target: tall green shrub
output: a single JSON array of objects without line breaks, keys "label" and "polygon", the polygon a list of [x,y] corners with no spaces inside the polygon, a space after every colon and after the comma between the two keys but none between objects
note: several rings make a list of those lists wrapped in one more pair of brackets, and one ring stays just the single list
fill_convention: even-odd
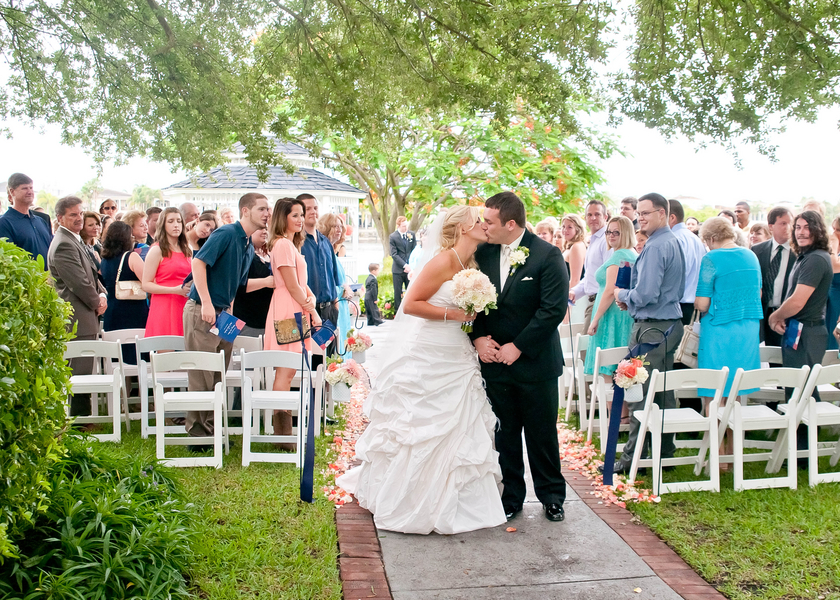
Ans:
[{"label": "tall green shrub", "polygon": [[45,273],[42,258],[34,262],[26,252],[0,239],[0,483],[0,562],[16,553],[15,547],[11,540],[19,537],[48,506],[50,491],[48,469],[63,453],[57,437],[65,422],[64,403],[67,397],[70,372],[63,357],[65,343],[70,337],[64,325],[70,314],[70,305],[60,299]]}]

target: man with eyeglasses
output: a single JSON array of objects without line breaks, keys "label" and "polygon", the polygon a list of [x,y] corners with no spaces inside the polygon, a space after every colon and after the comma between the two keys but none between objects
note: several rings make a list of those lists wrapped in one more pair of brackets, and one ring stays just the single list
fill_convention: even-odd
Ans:
[{"label": "man with eyeglasses", "polygon": [[586,221],[591,233],[589,246],[586,252],[584,267],[584,276],[581,280],[569,293],[569,302],[573,305],[577,302],[586,302],[583,332],[588,331],[591,321],[593,303],[597,295],[599,287],[595,277],[597,271],[606,261],[613,252],[606,240],[605,231],[607,216],[606,206],[598,200],[591,200],[586,206]]},{"label": "man with eyeglasses", "polygon": [[741,201],[736,204],[734,211],[738,226],[748,237],[750,229],[753,224],[750,220],[750,216],[751,210],[749,205],[746,201]]},{"label": "man with eyeglasses", "polygon": [[[649,237],[644,248],[632,269],[630,289],[616,289],[614,295],[619,308],[629,311],[634,320],[628,344],[630,348],[642,342],[649,343],[662,342],[646,354],[649,373],[656,369],[661,372],[673,370],[674,354],[682,336],[680,300],[685,291],[685,261],[681,245],[669,226],[669,202],[658,193],[650,193],[640,198],[638,203],[640,230]],[[640,421],[631,419],[629,438],[619,459],[615,462],[614,473],[625,473],[629,471],[640,428]],[[674,392],[656,393],[655,402],[662,408],[676,408]],[[674,434],[662,435],[662,458],[674,457]],[[641,409],[640,403],[628,404],[629,413]],[[650,379],[643,385],[645,398]],[[668,337],[663,341],[663,335],[670,330]]]}]

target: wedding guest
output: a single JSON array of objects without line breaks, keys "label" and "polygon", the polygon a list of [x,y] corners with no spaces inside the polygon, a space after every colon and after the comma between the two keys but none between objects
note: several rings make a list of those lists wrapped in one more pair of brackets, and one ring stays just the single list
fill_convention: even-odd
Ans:
[{"label": "wedding guest", "polygon": [[341,229],[340,235],[337,242],[333,244],[337,258],[346,257],[347,251],[345,243],[348,235],[348,228],[341,215],[336,215]]},{"label": "wedding guest", "polygon": [[583,272],[586,255],[585,230],[585,225],[582,219],[578,215],[570,214],[564,216],[561,222],[561,230],[563,238],[563,245],[560,246],[567,269],[570,285],[572,288],[580,282]]},{"label": "wedding guest", "polygon": [[180,207],[186,226],[188,226],[195,221],[199,217],[200,213],[199,209],[194,203],[190,202],[184,202]]},{"label": "wedding guest", "polygon": [[734,212],[727,209],[719,212],[717,216],[722,217],[729,219],[733,226],[737,226],[737,219]]},{"label": "wedding guest", "polygon": [[562,228],[562,225],[558,225],[557,229],[555,230],[554,235],[552,239],[552,243],[562,251],[565,244],[565,240]]},{"label": "wedding guest", "polygon": [[114,218],[118,210],[118,205],[114,200],[110,199],[106,199],[100,204],[99,211],[100,214]]},{"label": "wedding guest", "polygon": [[[270,211],[266,197],[260,193],[252,192],[242,196],[239,201],[240,221],[220,227],[194,256],[191,265],[194,283],[183,313],[185,349],[189,351],[224,352],[226,369],[230,362],[232,345],[210,331],[222,311],[230,311],[239,286],[246,282],[253,254],[250,238],[254,231],[266,227]],[[213,436],[214,431],[214,419],[212,411],[188,411],[185,425],[188,435],[195,437]],[[189,391],[211,391],[220,378],[218,374],[192,370],[189,374]],[[200,446],[193,446],[191,450],[205,450]]]},{"label": "wedding guest", "polygon": [[[316,310],[316,297],[307,284],[308,275],[306,262],[301,252],[305,237],[303,230],[307,206],[299,199],[284,198],[277,201],[272,213],[268,242],[271,259],[271,269],[275,282],[275,286],[265,325],[266,331],[274,331],[275,322],[294,318],[295,313],[301,313],[310,320],[312,326],[321,326],[321,320]],[[273,417],[274,432],[278,435],[292,435],[292,416],[290,411],[275,411]],[[295,369],[275,369],[274,391],[288,391],[295,373]],[[275,335],[266,335],[264,339],[265,349],[301,353],[301,342],[279,344]],[[295,451],[295,443],[284,443],[277,446],[282,450]],[[311,349],[311,338],[307,338],[305,342],[307,349]]]},{"label": "wedding guest", "polygon": [[381,325],[384,321],[381,316],[378,306],[378,277],[380,270],[380,265],[372,262],[369,266],[369,274],[365,283],[365,311],[367,315],[367,322],[369,326],[376,326]]},{"label": "wedding guest", "polygon": [[641,231],[636,231],[636,243],[634,249],[637,254],[641,254],[648,239],[648,237],[645,233]]},{"label": "wedding guest", "polygon": [[[58,295],[72,306],[72,312],[67,325],[68,331],[74,332],[72,339],[81,340],[95,340],[99,332],[99,316],[107,309],[107,292],[99,280],[94,266],[81,243],[80,233],[83,226],[82,200],[74,196],[68,196],[59,200],[54,207],[59,226],[50,245],[47,257],[50,275]],[[76,393],[71,400],[70,416],[90,415],[89,396]],[[77,358],[70,361],[70,366],[74,375],[91,374],[93,366],[93,358]]]},{"label": "wedding guest", "polygon": [[[768,323],[774,331],[783,336],[792,319],[802,325],[800,341],[795,349],[788,344],[782,343],[782,358],[784,367],[800,368],[805,365],[812,367],[822,361],[827,345],[828,332],[825,323],[825,317],[828,295],[834,275],[829,250],[829,240],[823,217],[816,211],[805,211],[794,217],[794,229],[791,247],[797,257],[789,281],[787,297],[778,309],[769,316]],[[797,449],[807,449],[807,428],[801,425],[797,431]],[[819,392],[815,388],[813,397],[820,402]],[[807,467],[807,460],[802,459],[798,465]]]},{"label": "wedding guest", "polygon": [[[700,238],[710,251],[702,259],[699,281],[696,290],[695,307],[702,313],[698,360],[698,368],[719,370],[725,366],[729,368],[729,374],[724,391],[724,398],[728,397],[733,379],[738,368],[752,370],[760,368],[759,348],[760,324],[763,314],[761,303],[761,270],[758,259],[750,250],[737,246],[735,242],[736,232],[728,220],[719,216],[707,220],[701,228]],[[701,388],[698,394],[708,402],[714,395],[716,390]],[[756,390],[744,390],[743,394],[751,393]]]},{"label": "wedding guest", "polygon": [[53,235],[48,224],[31,210],[35,200],[34,183],[32,179],[21,173],[15,173],[8,179],[8,198],[11,206],[0,218],[0,238],[5,238],[10,242],[28,252],[34,260],[39,256],[43,257],[45,270],[48,270],[48,252],[53,239]]},{"label": "wedding guest", "polygon": [[99,240],[99,236],[101,232],[101,223],[99,214],[91,211],[87,211],[83,213],[84,224],[80,234],[82,241],[86,248],[90,257],[98,271],[101,263],[101,252],[102,246]]},{"label": "wedding guest", "polygon": [[122,211],[118,211],[114,216],[114,220],[117,221],[121,221],[125,213]]},{"label": "wedding guest", "polygon": [[750,217],[751,211],[749,204],[744,201],[739,201],[735,207],[734,212],[736,219],[736,226],[746,235],[748,235],[751,227]]},{"label": "wedding guest", "polygon": [[[296,198],[304,203],[306,210],[304,225],[304,240],[301,252],[306,260],[308,285],[315,295],[316,299],[316,310],[322,321],[328,320],[335,324],[338,318],[338,296],[337,291],[339,282],[338,271],[338,262],[333,248],[328,238],[319,232],[317,228],[319,213],[318,200],[310,194],[301,194]],[[336,344],[332,343],[326,347],[328,354],[335,351]]]},{"label": "wedding guest", "polygon": [[[117,281],[133,281],[142,282],[144,265],[136,249],[131,226],[125,222],[115,222],[110,226],[103,242],[102,259],[100,270],[108,296],[107,301],[108,307],[104,314],[103,325],[105,331],[134,328],[145,329],[149,311],[146,300],[123,300],[116,297]],[[124,359],[130,360],[128,349],[124,347]]]},{"label": "wedding guest", "polygon": [[408,287],[410,267],[408,263],[409,257],[415,246],[416,241],[413,232],[409,231],[407,219],[403,216],[398,216],[396,222],[396,230],[389,236],[390,254],[393,260],[392,269],[395,310],[398,310],[402,301],[403,289]]},{"label": "wedding guest", "polygon": [[[353,293],[347,282],[347,278],[342,262],[337,260],[336,264],[338,275],[336,291],[338,299],[338,315],[336,337],[339,341],[339,351],[344,350],[340,346],[346,338],[346,334],[352,327],[350,303],[353,297]],[[337,251],[343,240],[343,224],[340,218],[334,213],[329,213],[320,217],[318,224],[318,229],[332,244],[337,256]]]},{"label": "wedding guest", "polygon": [[[635,238],[633,225],[629,218],[622,215],[610,219],[607,223],[605,233],[609,246],[612,250],[612,254],[596,273],[596,281],[600,285],[590,326],[587,333],[590,337],[589,350],[586,354],[584,370],[585,375],[593,375],[596,351],[597,348],[607,349],[626,346],[629,335],[633,325],[633,320],[628,311],[621,311],[615,303],[614,293],[619,267],[625,264],[634,265],[638,256],[633,249]],[[617,365],[601,365],[599,374],[610,384]]]},{"label": "wedding guest", "polygon": [[145,259],[148,249],[146,242],[149,230],[146,216],[143,211],[133,210],[126,213],[123,217],[122,222],[130,226],[135,249],[139,250],[140,259]]},{"label": "wedding guest", "polygon": [[254,247],[254,255],[249,268],[246,284],[238,288],[233,307],[233,315],[246,323],[239,335],[254,337],[265,335],[266,322],[275,286],[275,280],[271,270],[270,259],[267,246],[268,229],[258,229],[251,236],[251,240]]},{"label": "wedding guest", "polygon": [[685,224],[687,229],[696,235],[699,235],[700,223],[698,219],[694,217],[689,217],[685,219]]},{"label": "wedding guest", "polygon": [[749,236],[749,247],[751,248],[756,245],[771,239],[771,233],[769,227],[762,223],[755,223],[750,227]]},{"label": "wedding guest", "polygon": [[768,212],[768,222],[772,238],[751,248],[757,257],[760,265],[763,285],[761,299],[763,309],[764,321],[761,328],[761,338],[767,346],[781,346],[781,336],[770,327],[768,320],[769,315],[777,309],[787,296],[789,276],[795,262],[796,258],[792,253],[790,242],[793,216],[787,208],[781,207],[776,207]]},{"label": "wedding guest", "polygon": [[218,216],[220,221],[222,225],[231,224],[236,221],[234,211],[230,206],[225,206],[219,210]]},{"label": "wedding guest", "polygon": [[155,237],[157,230],[157,224],[163,209],[157,206],[153,206],[146,210],[147,223],[148,231],[145,243],[150,247],[155,241]]},{"label": "wedding guest", "polygon": [[542,239],[549,243],[553,243],[553,238],[555,229],[551,222],[547,220],[541,220],[535,227],[535,234]]},{"label": "wedding guest", "polygon": [[[649,373],[656,369],[661,372],[673,370],[674,354],[682,335],[680,300],[685,291],[685,266],[679,241],[668,226],[669,202],[658,193],[650,193],[640,198],[638,203],[640,228],[649,237],[633,268],[630,289],[616,289],[614,295],[620,308],[629,310],[634,322],[627,346],[632,347],[642,342],[661,343],[646,354]],[[629,471],[636,443],[646,443],[638,438],[640,422],[632,418],[628,438],[621,456],[615,463],[613,472],[622,473]],[[655,394],[655,401],[662,409],[675,408],[676,402],[673,392]],[[664,434],[662,438],[662,458],[673,458],[675,447],[673,434]],[[666,339],[653,329],[671,333]],[[634,406],[628,407],[630,415],[639,407]],[[648,380],[644,385],[644,393],[647,394]]]},{"label": "wedding guest", "polygon": [[184,280],[191,274],[191,251],[184,230],[183,216],[178,208],[168,207],[162,213],[158,220],[158,227],[155,233],[156,242],[150,248],[143,267],[142,288],[150,295],[149,312],[145,333],[146,337],[165,335],[183,335],[183,313],[191,287]]},{"label": "wedding guest", "polygon": [[632,221],[635,231],[639,230],[637,209],[638,205],[638,200],[633,196],[622,198],[620,205],[620,213]]},{"label": "wedding guest", "polygon": [[700,239],[689,231],[684,224],[684,211],[681,203],[675,200],[669,200],[669,224],[672,232],[677,238],[683,253],[685,268],[685,286],[683,295],[680,301],[683,316],[682,321],[684,325],[690,324],[694,310],[695,292],[699,276],[700,266],[703,257],[706,253],[706,249]]},{"label": "wedding guest", "polygon": [[598,292],[598,286],[595,280],[595,274],[600,267],[609,257],[611,253],[604,234],[607,217],[606,207],[601,201],[591,200],[586,206],[586,221],[591,233],[590,240],[584,263],[584,270],[581,281],[570,289],[569,301],[573,303],[585,302],[584,330],[588,330],[592,312],[592,305]]},{"label": "wedding guest", "polygon": [[101,231],[99,236],[100,246],[105,234],[108,227],[114,221],[113,217],[104,214],[101,218]]},{"label": "wedding guest", "polygon": [[191,223],[185,219],[186,224],[186,235],[189,245],[193,252],[197,252],[205,243],[209,237],[218,227],[218,223],[214,214],[208,212],[200,215]]},{"label": "wedding guest", "polygon": [[826,325],[828,332],[828,350],[838,349],[838,342],[834,335],[834,331],[840,321],[840,255],[836,249],[840,247],[840,215],[832,221],[832,234],[833,248],[831,252],[832,268],[834,273],[828,296],[826,311]]}]

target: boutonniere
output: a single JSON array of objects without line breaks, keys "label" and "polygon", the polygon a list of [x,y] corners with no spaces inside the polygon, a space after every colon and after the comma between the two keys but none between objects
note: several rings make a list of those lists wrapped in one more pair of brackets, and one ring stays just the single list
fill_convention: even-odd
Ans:
[{"label": "boutonniere", "polygon": [[413,235],[411,233],[407,233],[406,237],[407,239],[407,241],[413,241]]},{"label": "boutonniere", "polygon": [[515,272],[517,268],[525,263],[529,254],[529,248],[520,246],[513,250],[511,252],[509,259],[511,265],[510,272],[511,276]]}]

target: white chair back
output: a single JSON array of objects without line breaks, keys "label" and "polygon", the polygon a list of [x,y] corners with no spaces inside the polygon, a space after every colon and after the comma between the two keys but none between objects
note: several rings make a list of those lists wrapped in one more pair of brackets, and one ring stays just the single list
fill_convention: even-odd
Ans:
[{"label": "white chair back", "polygon": [[[600,370],[602,366],[615,365],[626,357],[629,352],[629,347],[622,347],[605,349],[597,347],[594,361],[593,378],[594,393],[591,400],[587,432],[587,440],[591,440],[593,436],[596,405],[598,412],[598,429],[600,437],[601,448],[603,452],[606,442],[606,435],[609,419],[609,412],[607,406],[607,400],[610,395],[610,386],[605,382]],[[617,452],[622,450],[622,448],[617,448]],[[624,426],[625,430],[630,426]]]}]

